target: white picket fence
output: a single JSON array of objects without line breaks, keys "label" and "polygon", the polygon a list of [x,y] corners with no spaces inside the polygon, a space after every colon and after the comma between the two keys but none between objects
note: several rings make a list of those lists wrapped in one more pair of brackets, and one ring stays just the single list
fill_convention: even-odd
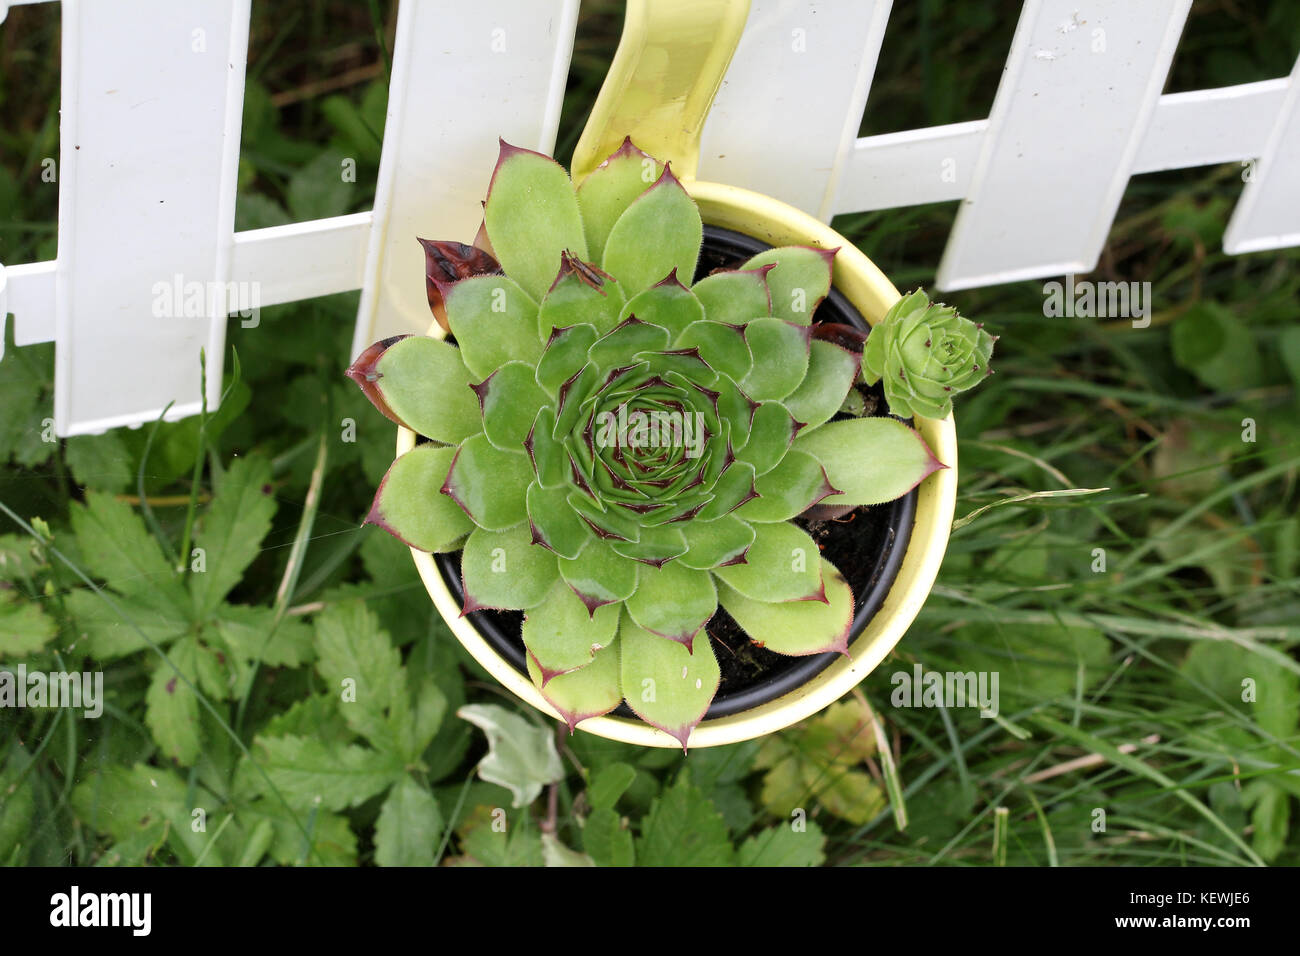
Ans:
[{"label": "white picket fence", "polygon": [[[207,348],[210,404],[217,400],[227,320],[218,300],[190,315],[154,316],[157,283],[254,284],[264,306],[361,288],[354,348],[398,331],[422,331],[429,321],[418,235],[469,240],[476,228],[499,137],[549,153],[553,149],[578,12],[578,0],[401,0],[375,211],[236,234],[233,225],[251,0],[64,0],[57,260],[0,266],[0,310],[14,314],[16,344],[56,342],[55,430],[66,436],[151,421],[172,401],[172,419],[199,410],[198,352]],[[1226,88],[1173,94],[1160,93],[1192,0],[1026,0],[989,119],[864,138],[856,137],[893,0],[753,0],[744,35],[705,128],[699,177],[763,191],[827,220],[841,213],[962,199],[935,284],[947,290],[1089,271],[1095,266],[1125,187],[1135,173],[1229,162],[1253,163],[1224,240],[1230,254],[1300,245],[1300,62],[1290,76]],[[0,16],[11,6],[43,0],[0,0]]]}]

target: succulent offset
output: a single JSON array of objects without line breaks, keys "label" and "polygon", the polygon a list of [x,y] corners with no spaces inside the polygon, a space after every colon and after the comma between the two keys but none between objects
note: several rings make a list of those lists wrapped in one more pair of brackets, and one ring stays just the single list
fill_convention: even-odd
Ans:
[{"label": "succulent offset", "polygon": [[942,419],[951,412],[953,396],[976,386],[992,371],[989,365],[995,339],[980,325],[960,316],[953,307],[931,302],[923,289],[902,297],[873,328],[863,352],[863,378],[869,385],[881,381],[891,412],[902,417],[919,416]]},{"label": "succulent offset", "polygon": [[699,209],[669,168],[627,142],[577,187],[553,159],[502,143],[475,245],[425,241],[429,305],[455,343],[420,335],[385,340],[369,348],[348,371],[382,413],[427,439],[396,460],[381,484],[368,519],[419,550],[460,551],[465,609],[523,609],[522,635],[532,682],[571,726],[627,703],[641,718],[685,743],[719,688],[720,669],[705,627],[721,604],[753,640],[783,655],[847,652],[855,600],[846,580],[793,519],[815,505],[870,505],[894,500],[942,467],[916,432],[893,418],[845,418],[839,411],[860,373],[861,355],[843,343],[843,327],[818,328],[811,316],[830,288],[834,251],[804,247],[771,248],[738,267],[694,280],[703,235]]}]

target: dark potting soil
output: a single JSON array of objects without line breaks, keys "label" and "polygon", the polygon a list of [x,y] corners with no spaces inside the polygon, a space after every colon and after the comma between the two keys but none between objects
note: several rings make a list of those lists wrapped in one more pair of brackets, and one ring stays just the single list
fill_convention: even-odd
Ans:
[{"label": "dark potting soil", "polygon": [[[854,594],[855,612],[850,646],[881,605],[897,573],[910,536],[915,509],[915,490],[899,500],[881,505],[859,507],[842,516],[817,521],[804,517],[792,519],[814,539],[822,555],[841,572]],[[816,676],[840,656],[835,652],[805,657],[784,656],[755,644],[721,606],[705,627],[721,670],[721,684],[706,717],[715,718],[741,712],[789,692]],[[493,648],[523,674],[527,672],[521,629],[522,612],[483,610],[466,615]],[[734,268],[769,246],[742,234],[707,226],[696,279],[720,269]],[[866,331],[869,325],[841,293],[834,289],[814,313],[813,321],[847,324]],[[458,602],[463,600],[459,552],[434,555],[442,576]],[[871,387],[855,385],[863,399],[865,415],[885,415],[889,412],[879,385]],[[621,716],[634,717],[625,703],[614,712]]]}]

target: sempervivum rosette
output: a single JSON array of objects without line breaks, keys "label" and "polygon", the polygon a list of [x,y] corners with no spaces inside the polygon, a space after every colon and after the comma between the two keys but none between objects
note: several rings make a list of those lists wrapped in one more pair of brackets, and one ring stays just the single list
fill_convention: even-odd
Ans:
[{"label": "sempervivum rosette", "polygon": [[419,550],[460,550],[466,609],[521,609],[530,677],[569,724],[612,711],[624,699],[639,716],[684,742],[705,713],[719,684],[718,662],[704,628],[721,603],[752,639],[781,654],[846,653],[855,602],[847,582],[792,519],[816,504],[863,505],[894,500],[941,466],[915,432],[893,418],[835,418],[860,372],[860,355],[815,331],[810,315],[829,290],[834,251],[792,246],[765,251],[740,267],[693,281],[702,240],[701,213],[669,169],[628,142],[575,189],[563,168],[546,156],[502,144],[476,245],[425,241],[430,304],[456,344],[430,337],[393,338],[369,348],[348,371],[383,414],[429,439],[396,460],[379,488],[369,519]]}]

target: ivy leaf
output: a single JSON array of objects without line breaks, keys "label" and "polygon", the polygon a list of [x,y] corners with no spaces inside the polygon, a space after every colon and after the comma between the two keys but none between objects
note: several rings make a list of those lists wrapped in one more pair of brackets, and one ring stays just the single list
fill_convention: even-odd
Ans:
[{"label": "ivy leaf", "polygon": [[[214,611],[240,580],[244,571],[259,553],[262,540],[269,530],[276,505],[272,492],[270,463],[262,456],[248,456],[234,461],[226,471],[201,522],[195,538],[195,545],[203,550],[203,571],[192,570],[189,577],[196,612],[203,617]],[[191,556],[182,556],[182,560],[190,561]]]},{"label": "ivy leaf", "polygon": [[405,771],[401,757],[359,746],[329,743],[310,737],[285,736],[276,738],[260,738],[255,742],[262,755],[262,762],[271,780],[291,806],[300,810],[308,810],[318,805],[334,812],[359,805],[401,779]]},{"label": "ivy leaf", "polygon": [[39,605],[18,600],[15,591],[0,588],[0,661],[25,658],[35,653],[56,635],[58,629],[56,622],[46,615]]},{"label": "ivy leaf", "polygon": [[810,820],[805,822],[803,831],[796,831],[791,824],[783,824],[774,826],[749,837],[738,848],[737,865],[749,867],[776,867],[820,866],[825,860],[825,836],[816,822]]},{"label": "ivy leaf", "polygon": [[478,726],[487,735],[489,751],[478,764],[478,773],[483,780],[506,787],[513,795],[512,805],[517,808],[527,806],[540,795],[543,786],[563,780],[563,768],[550,730],[538,727],[519,715],[495,705],[466,705],[457,710],[457,716]]},{"label": "ivy leaf", "polygon": [[732,865],[734,856],[725,821],[702,791],[690,784],[686,774],[682,774],[675,785],[659,796],[652,804],[642,823],[642,833],[636,844],[636,857],[641,866],[670,866],[679,867]]},{"label": "ivy leaf", "polygon": [[375,861],[382,866],[434,866],[444,827],[444,821],[435,797],[409,775],[405,776],[392,788],[385,800],[375,825]]}]

